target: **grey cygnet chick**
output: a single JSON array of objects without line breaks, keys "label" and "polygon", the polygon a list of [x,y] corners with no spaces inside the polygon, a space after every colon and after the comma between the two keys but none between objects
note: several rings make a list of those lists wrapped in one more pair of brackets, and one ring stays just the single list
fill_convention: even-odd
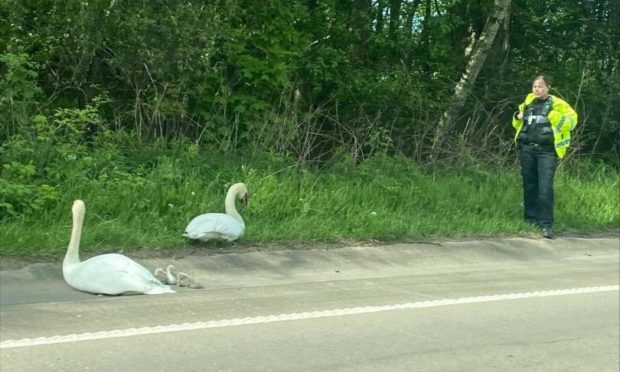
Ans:
[{"label": "grey cygnet chick", "polygon": [[156,278],[161,282],[164,284],[173,285],[177,284],[177,278],[175,275],[174,269],[175,269],[174,265],[169,264],[171,265],[167,265],[166,270],[165,270],[161,268],[156,268],[153,273]]},{"label": "grey cygnet chick", "polygon": [[193,289],[197,289],[204,288],[201,284],[187,274],[183,272],[179,272],[177,275],[177,282],[178,286],[183,287],[187,287]]}]

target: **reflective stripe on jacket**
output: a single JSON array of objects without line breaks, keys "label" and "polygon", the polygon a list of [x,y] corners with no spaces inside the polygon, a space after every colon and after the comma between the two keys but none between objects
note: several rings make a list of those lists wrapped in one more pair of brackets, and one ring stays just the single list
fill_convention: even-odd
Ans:
[{"label": "reflective stripe on jacket", "polygon": [[[565,101],[553,95],[549,95],[552,102],[552,106],[548,116],[549,121],[553,130],[555,150],[559,158],[563,158],[570,144],[570,132],[576,127],[578,120],[578,115],[570,105]],[[516,141],[523,126],[523,119],[518,119],[513,114],[512,124],[516,131],[515,140]],[[534,101],[536,97],[534,93],[529,93],[524,102],[519,105],[519,112],[524,112],[525,108]]]}]

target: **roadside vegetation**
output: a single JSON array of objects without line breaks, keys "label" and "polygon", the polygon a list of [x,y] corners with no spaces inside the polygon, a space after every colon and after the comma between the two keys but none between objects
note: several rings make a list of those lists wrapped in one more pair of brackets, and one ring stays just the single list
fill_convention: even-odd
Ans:
[{"label": "roadside vegetation", "polygon": [[[88,145],[42,146],[35,151],[17,141],[4,145],[4,156],[12,154],[10,161],[4,165],[0,186],[2,194],[0,209],[4,217],[0,226],[0,255],[6,257],[59,259],[66,251],[71,225],[70,207],[73,200],[79,198],[85,200],[87,211],[82,245],[84,254],[122,250],[127,252],[144,247],[172,251],[191,244],[180,235],[191,218],[206,211],[222,211],[227,187],[234,182],[246,182],[250,191],[250,202],[247,208],[237,205],[248,226],[246,234],[236,246],[274,242],[336,242],[362,240],[394,241],[437,237],[510,236],[538,233],[537,229],[522,222],[521,181],[517,164],[494,169],[473,164],[443,169],[421,168],[404,156],[378,153],[358,163],[344,153],[321,165],[307,165],[273,154],[221,154],[185,141],[164,144],[127,146],[134,141],[125,136],[112,135]],[[575,161],[561,165],[556,181],[557,230],[560,234],[593,232],[620,226],[619,173],[607,165]],[[36,176],[42,169],[46,178]],[[215,245],[205,244],[207,250]]]},{"label": "roadside vegetation", "polygon": [[593,232],[620,226],[620,147],[620,121],[613,108],[620,107],[619,2],[595,1],[440,0],[432,1],[300,1],[270,0],[257,7],[255,1],[76,1],[0,0],[0,157],[0,257],[60,258],[69,240],[71,202],[80,197],[87,206],[82,248],[85,253],[143,249],[174,251],[189,246],[180,234],[191,217],[207,211],[223,211],[226,188],[234,182],[245,182],[250,190],[250,206],[241,210],[248,230],[237,246],[275,242],[337,242],[359,240],[391,241],[437,237],[501,236],[539,233],[522,222],[521,181],[510,118],[531,88],[532,78],[541,73],[552,76],[552,93],[570,103],[580,115],[568,153],[556,175],[556,231],[560,234]]}]

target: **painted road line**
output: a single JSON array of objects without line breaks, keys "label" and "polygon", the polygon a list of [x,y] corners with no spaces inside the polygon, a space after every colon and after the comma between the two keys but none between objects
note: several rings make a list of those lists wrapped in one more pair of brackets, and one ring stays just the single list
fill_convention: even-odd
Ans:
[{"label": "painted road line", "polygon": [[609,285],[607,286],[589,287],[516,293],[434,300],[379,306],[356,307],[306,312],[217,320],[145,327],[73,334],[0,341],[0,349],[4,349],[74,342],[97,340],[145,335],[228,327],[289,321],[325,318],[340,316],[357,315],[399,310],[407,310],[448,306],[524,299],[619,291],[620,285]]}]

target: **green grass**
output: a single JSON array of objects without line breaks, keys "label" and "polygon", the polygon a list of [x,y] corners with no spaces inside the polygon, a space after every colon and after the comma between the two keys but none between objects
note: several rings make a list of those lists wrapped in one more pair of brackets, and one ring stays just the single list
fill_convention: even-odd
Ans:
[{"label": "green grass", "polygon": [[[223,158],[195,148],[182,146],[174,149],[140,149],[104,162],[82,166],[76,163],[73,170],[53,185],[59,194],[38,211],[5,218],[0,225],[0,257],[59,258],[65,253],[70,233],[72,200],[79,198],[85,201],[87,209],[81,251],[95,253],[144,248],[174,250],[190,245],[181,235],[192,216],[209,211],[222,211],[226,187],[235,182],[246,182],[250,191],[250,205],[246,208],[238,207],[247,224],[246,234],[236,246],[270,242],[331,242],[374,239],[388,241],[436,237],[501,236],[531,233],[537,230],[522,222],[521,179],[517,168],[492,171],[477,167],[454,169],[432,174],[423,170],[405,158],[378,156],[355,166],[347,159],[320,170],[310,167],[301,167],[277,157],[251,158],[242,156]],[[620,226],[620,177],[617,171],[601,166],[580,165],[576,160],[570,168],[560,167],[556,180],[556,231],[591,232]],[[93,159],[103,158],[95,153]]]}]

